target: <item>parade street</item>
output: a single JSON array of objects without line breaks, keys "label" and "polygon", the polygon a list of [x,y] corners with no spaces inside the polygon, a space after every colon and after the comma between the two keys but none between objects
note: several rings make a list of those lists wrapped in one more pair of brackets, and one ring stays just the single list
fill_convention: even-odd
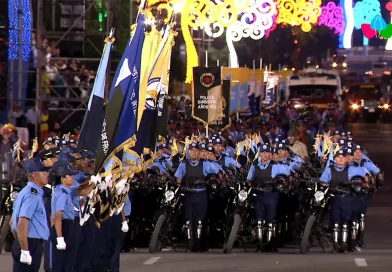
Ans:
[{"label": "parade street", "polygon": [[[257,253],[252,250],[246,252],[242,249],[237,249],[230,255],[223,254],[222,250],[216,249],[206,253],[185,253],[183,249],[173,252],[169,249],[158,254],[149,254],[147,249],[136,249],[135,252],[121,254],[121,272],[148,272],[152,271],[167,272],[204,271],[208,272],[219,271],[268,271],[313,272],[342,271],[346,272],[353,271],[371,271],[384,272],[391,271],[392,263],[392,184],[391,180],[392,176],[392,124],[373,124],[355,123],[346,128],[353,132],[355,142],[362,144],[369,153],[371,158],[379,167],[385,171],[385,184],[372,201],[367,214],[367,230],[365,242],[366,248],[362,252],[341,254],[333,254],[323,253],[320,248],[314,248],[308,255],[300,255],[298,250],[294,245],[290,245],[286,248],[280,249],[278,253]],[[0,257],[0,272],[12,272],[12,256],[8,253],[3,253]]]}]

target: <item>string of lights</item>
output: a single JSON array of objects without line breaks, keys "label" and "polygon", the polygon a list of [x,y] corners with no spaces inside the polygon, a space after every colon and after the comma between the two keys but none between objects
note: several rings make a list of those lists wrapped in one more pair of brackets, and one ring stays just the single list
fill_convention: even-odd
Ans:
[{"label": "string of lights", "polygon": [[103,23],[105,17],[106,19],[107,15],[107,11],[103,9],[102,0],[96,0],[96,4],[98,13],[99,30],[99,31],[103,32]]},{"label": "string of lights", "polygon": [[9,31],[8,52],[8,59],[11,60],[15,60],[17,59],[18,51],[18,30],[17,32],[18,26],[18,1],[12,0],[8,0],[8,11],[9,27]]},{"label": "string of lights", "polygon": [[21,0],[22,16],[22,57],[23,61],[28,61],[29,59],[31,48],[31,23],[32,19],[31,17],[30,0]]}]

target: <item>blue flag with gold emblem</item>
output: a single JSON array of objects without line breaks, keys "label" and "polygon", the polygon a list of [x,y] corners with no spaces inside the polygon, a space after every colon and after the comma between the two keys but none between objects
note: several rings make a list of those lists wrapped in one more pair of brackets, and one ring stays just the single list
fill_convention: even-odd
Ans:
[{"label": "blue flag with gold emblem", "polygon": [[144,38],[144,24],[145,18],[143,14],[139,13],[135,30],[125,50],[114,77],[112,86],[110,91],[108,103],[106,107],[105,116],[102,126],[101,134],[101,138],[99,143],[96,161],[96,173],[100,170],[108,157],[114,157],[118,151],[122,150],[121,146],[135,134],[137,118],[137,112],[139,89],[139,78],[142,50]]}]

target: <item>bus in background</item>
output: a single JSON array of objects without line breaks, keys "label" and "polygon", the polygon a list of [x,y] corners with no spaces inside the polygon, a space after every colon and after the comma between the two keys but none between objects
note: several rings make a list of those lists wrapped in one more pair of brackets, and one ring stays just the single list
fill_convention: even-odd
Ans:
[{"label": "bus in background", "polygon": [[313,68],[309,68],[291,76],[286,79],[286,102],[297,109],[302,109],[307,105],[316,107],[319,111],[323,111],[331,104],[339,105],[340,109],[340,96],[342,93],[340,77],[337,71]]}]

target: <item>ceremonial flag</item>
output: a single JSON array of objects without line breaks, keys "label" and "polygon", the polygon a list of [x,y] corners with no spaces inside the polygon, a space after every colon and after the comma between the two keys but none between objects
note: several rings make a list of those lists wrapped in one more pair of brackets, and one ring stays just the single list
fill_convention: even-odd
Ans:
[{"label": "ceremonial flag", "polygon": [[197,120],[203,122],[204,124],[208,124],[216,120],[222,116],[222,96],[221,73],[221,67],[194,67],[193,70],[192,97],[192,117]]},{"label": "ceremonial flag", "polygon": [[168,109],[168,104],[167,99],[169,82],[170,74],[170,69],[171,57],[169,57],[167,72],[166,79],[166,84],[162,84],[162,87],[159,89],[157,105],[157,121],[156,126],[157,138],[159,138],[159,136],[166,138],[167,131]]},{"label": "ceremonial flag", "polygon": [[248,96],[248,86],[249,70],[246,68],[238,68],[240,72],[239,85],[240,83],[240,109],[241,111],[246,109],[249,107]]},{"label": "ceremonial flag", "polygon": [[213,126],[218,126],[222,129],[220,130],[225,130],[230,124],[230,92],[231,84],[230,80],[223,80],[222,85],[222,116],[216,120],[210,123]]},{"label": "ceremonial flag", "polygon": [[102,167],[105,161],[109,156],[113,156],[122,149],[123,143],[134,135],[137,121],[137,105],[139,93],[139,75],[142,49],[144,38],[144,15],[139,12],[134,33],[125,49],[124,53],[120,62],[113,80],[113,84],[110,91],[108,104],[106,105],[105,117],[102,125],[101,138],[99,142],[95,172],[98,172]]},{"label": "ceremonial flag", "polygon": [[78,142],[78,149],[83,150],[96,151],[99,139],[103,121],[104,115],[104,95],[106,72],[111,49],[114,40],[111,33],[110,37],[106,38],[103,53],[98,69],[92,92],[90,96],[87,110],[85,114]]},{"label": "ceremonial flag", "polygon": [[161,33],[156,29],[155,25],[151,25],[151,31],[145,34],[145,37],[143,45],[141,64],[140,77],[140,83],[138,103],[137,122],[137,131],[139,128],[143,112],[145,109],[146,95],[147,91],[148,77],[150,72],[153,67],[156,60],[157,53],[161,38]]},{"label": "ceremonial flag", "polygon": [[167,88],[167,84],[168,64],[170,60],[174,37],[177,33],[169,25],[166,29],[161,43],[159,47],[157,56],[156,56],[154,64],[148,76],[148,82],[145,102],[145,106],[137,134],[137,142],[134,150],[139,154],[143,154],[144,148],[148,148],[149,150],[154,152],[157,138],[156,124],[158,115],[157,114],[157,102],[158,94]]}]

